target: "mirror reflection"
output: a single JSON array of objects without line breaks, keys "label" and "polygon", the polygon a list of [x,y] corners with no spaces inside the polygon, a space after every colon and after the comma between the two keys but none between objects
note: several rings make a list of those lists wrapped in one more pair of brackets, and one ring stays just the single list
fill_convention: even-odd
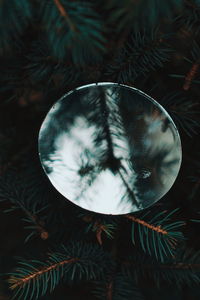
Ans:
[{"label": "mirror reflection", "polygon": [[95,212],[107,214],[123,214],[138,211],[152,205],[168,192],[177,177],[181,162],[181,144],[178,132],[172,120],[164,109],[153,99],[136,89],[122,85],[110,83],[102,83],[88,85],[74,90],[63,97],[51,108],[42,125],[39,136],[39,152],[42,165],[49,179],[56,189],[69,200],[81,207]]}]

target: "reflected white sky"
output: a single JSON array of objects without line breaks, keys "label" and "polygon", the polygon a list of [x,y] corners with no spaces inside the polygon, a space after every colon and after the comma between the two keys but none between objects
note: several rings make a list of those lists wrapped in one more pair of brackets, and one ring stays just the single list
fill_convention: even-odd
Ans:
[{"label": "reflected white sky", "polygon": [[[48,114],[41,128],[39,143],[43,145],[48,145],[47,141],[52,137],[54,148],[53,150],[43,147],[46,157],[41,161],[45,170],[51,168],[51,172],[46,173],[50,180],[57,190],[69,200],[82,207],[89,210],[106,214],[122,214],[136,211],[146,207],[158,200],[169,190],[177,176],[181,161],[181,149],[180,140],[172,121],[163,133],[163,123],[168,117],[157,107],[158,114],[149,115],[149,111],[144,105],[144,111],[141,117],[136,119],[132,133],[127,137],[127,132],[123,127],[123,122],[121,118],[117,100],[113,93],[113,89],[108,87],[105,94],[106,104],[109,113],[106,120],[111,135],[114,157],[121,160],[121,166],[120,171],[113,173],[109,167],[102,169],[98,169],[101,164],[102,157],[101,152],[105,150],[108,144],[106,139],[102,140],[99,149],[94,141],[100,129],[96,124],[89,121],[85,112],[74,117],[72,126],[65,125],[59,126],[57,115],[64,121],[66,109],[66,106],[62,106],[64,99],[56,104]],[[168,148],[168,153],[164,157],[162,161],[159,173],[154,174],[158,170],[151,170],[152,166],[148,167],[148,158],[163,150]],[[141,161],[139,163],[141,170],[135,171],[133,167],[130,167],[130,151],[137,154]],[[82,105],[87,101],[87,96],[82,96],[82,89],[76,93],[73,100],[73,93],[69,94],[73,101],[80,101]],[[80,175],[80,167],[89,165],[93,166],[96,171],[87,173],[83,176]],[[130,89],[133,99],[133,112],[136,101],[140,101],[140,98],[133,98],[138,92]],[[134,196],[134,202],[129,197],[129,189]],[[147,99],[147,106],[156,106]],[[95,111],[96,107],[92,104],[90,109]],[[167,163],[174,161],[174,163],[167,167]],[[142,163],[143,159],[145,163],[143,167]],[[50,128],[55,131],[49,132]],[[142,172],[147,175],[141,176]],[[40,153],[41,157],[44,153]],[[141,123],[143,127],[141,130]]]},{"label": "reflected white sky", "polygon": [[[87,193],[83,193],[80,197],[79,187],[84,188],[84,179],[81,180],[78,174],[80,158],[84,149],[87,148],[90,153],[95,153],[95,148],[92,142],[92,136],[96,130],[95,126],[88,127],[88,122],[82,118],[78,117],[76,120],[76,125],[67,133],[61,133],[55,140],[56,152],[50,155],[50,159],[54,162],[46,161],[45,165],[50,166],[53,170],[49,175],[50,180],[51,180],[56,188],[63,194],[67,194],[70,199],[76,199],[78,205],[86,209],[91,210],[92,204],[95,198],[94,211],[109,214],[112,210],[112,214],[116,214],[120,211],[133,209],[133,204],[130,202],[122,202],[121,199],[124,194],[124,190],[122,186],[122,182],[120,176],[113,175],[113,174],[110,170],[102,171],[92,185],[87,187]],[[124,157],[123,164],[128,172],[127,162],[124,160],[129,158],[122,156],[125,152],[127,154],[127,145],[122,141],[118,142],[121,147],[115,150],[117,156]],[[90,162],[95,164],[96,162],[92,157]],[[126,174],[127,178],[134,175],[132,174]]]}]

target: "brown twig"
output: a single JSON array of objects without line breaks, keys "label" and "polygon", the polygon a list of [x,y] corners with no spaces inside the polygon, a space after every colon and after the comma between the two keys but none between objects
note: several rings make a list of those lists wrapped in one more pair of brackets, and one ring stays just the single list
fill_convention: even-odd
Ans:
[{"label": "brown twig", "polygon": [[102,224],[97,221],[96,223],[95,221],[94,228],[95,230],[96,228],[96,237],[99,244],[102,245],[102,233],[106,231],[106,226]]},{"label": "brown twig", "polygon": [[107,288],[107,300],[112,300],[113,298],[112,299],[113,293],[113,281],[112,281],[108,283]]},{"label": "brown twig", "polygon": [[64,17],[68,24],[70,28],[73,32],[77,32],[77,28],[76,27],[72,22],[69,16],[69,15],[63,6],[60,2],[59,0],[54,0],[54,2],[58,9],[61,15],[62,16]]},{"label": "brown twig", "polygon": [[44,226],[44,222],[40,220],[39,219],[36,215],[31,215],[29,212],[28,215],[35,225],[36,227],[36,229],[40,235],[41,239],[45,240],[48,239],[49,235],[48,231],[46,230]]},{"label": "brown twig", "polygon": [[137,218],[131,215],[125,215],[126,218],[132,221],[147,227],[148,228],[164,235],[166,235],[169,233],[166,230],[162,229],[160,225],[159,226],[155,226],[148,223],[143,220]]},{"label": "brown twig", "polygon": [[185,78],[185,82],[184,83],[183,88],[185,91],[189,90],[190,87],[193,80],[196,75],[196,74],[198,71],[200,65],[199,62],[195,62],[197,63],[193,64],[192,68],[190,69]]}]

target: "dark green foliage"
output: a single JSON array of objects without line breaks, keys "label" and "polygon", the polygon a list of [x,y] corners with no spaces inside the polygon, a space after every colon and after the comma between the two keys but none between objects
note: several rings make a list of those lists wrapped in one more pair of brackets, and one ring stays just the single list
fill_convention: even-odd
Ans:
[{"label": "dark green foliage", "polygon": [[186,96],[182,93],[180,92],[174,93],[175,92],[168,94],[161,99],[161,103],[169,113],[179,129],[182,129],[187,135],[191,137],[193,134],[197,134],[199,131],[200,126],[199,117],[199,111],[195,109],[195,106],[197,106],[197,101],[196,103],[186,98]]},{"label": "dark green foliage", "polygon": [[0,77],[0,90],[3,96],[4,92],[6,95],[6,101],[4,102],[10,102],[10,100],[17,100],[20,95],[19,90],[24,88],[26,84],[26,81],[23,74],[23,67],[24,63],[23,58],[22,59],[23,54],[21,54],[17,51],[14,58],[12,57],[6,58],[5,60],[1,61],[1,71],[3,75],[3,76]]},{"label": "dark green foliage", "polygon": [[[66,62],[62,61],[59,62],[56,58],[51,55],[50,47],[49,47],[48,43],[41,39],[40,41],[33,42],[30,54],[27,55],[27,64],[25,68],[26,73],[34,84],[37,83],[41,85],[41,88],[45,89],[59,86],[59,89],[62,85],[64,87],[70,84],[79,80],[81,72],[72,65]],[[45,81],[45,87],[44,83]]]},{"label": "dark green foliage", "polygon": [[134,252],[130,258],[125,260],[123,267],[123,272],[131,278],[136,282],[146,279],[151,278],[156,283],[157,287],[161,287],[163,283],[166,284],[167,282],[171,284],[176,281],[176,285],[180,288],[183,283],[189,286],[192,286],[196,284],[199,285],[200,281],[200,252],[189,249],[185,249],[179,248],[174,257],[165,261],[161,263],[146,256],[141,253]]},{"label": "dark green foliage", "polygon": [[[0,180],[0,201],[6,201],[10,204],[9,208],[4,210],[6,212],[12,212],[19,209],[22,213],[22,219],[25,223],[24,228],[29,230],[29,233],[25,240],[26,243],[31,237],[36,236],[40,234],[44,234],[46,231],[43,226],[45,217],[44,216],[44,211],[49,207],[49,203],[45,203],[45,202],[42,198],[40,202],[36,200],[38,196],[37,191],[34,185],[34,188],[31,193],[31,188],[27,186],[23,186],[19,176],[18,178],[15,171],[10,172],[10,176],[2,176]],[[12,178],[15,177],[15,180]]]},{"label": "dark green foliage", "polygon": [[192,47],[191,54],[193,62],[194,63],[199,62],[200,58],[199,51],[200,53],[200,48],[198,43],[194,40]]},{"label": "dark green foliage", "polygon": [[185,5],[186,7],[180,16],[176,18],[176,22],[180,27],[183,26],[189,30],[192,34],[197,35],[199,34],[200,18],[200,1],[198,0],[194,0],[190,1],[185,1]]},{"label": "dark green foliage", "polygon": [[112,274],[109,276],[107,276],[105,281],[97,282],[95,282],[96,287],[94,290],[94,294],[98,299],[102,299],[123,300],[125,299],[130,300],[143,300],[145,299],[139,289],[135,284],[134,286],[134,281],[128,276],[119,272],[116,274]]},{"label": "dark green foliage", "polygon": [[15,139],[16,132],[15,128],[6,128],[0,132],[0,145],[1,143],[0,152],[0,162],[1,166],[2,166],[7,163],[9,155],[10,155],[12,149],[13,141],[14,137]]},{"label": "dark green foliage", "polygon": [[48,260],[44,262],[36,260],[25,261],[22,259],[19,263],[20,266],[13,272],[9,275],[11,276],[9,280],[11,287],[16,289],[13,297],[19,299],[37,299],[48,291],[52,292],[61,280],[67,281],[80,280],[89,280],[96,279],[102,276],[105,269],[108,266],[109,262],[108,256],[96,245],[80,243],[70,243],[66,246],[62,245],[53,252],[49,254]]},{"label": "dark green foliage", "polygon": [[[183,233],[179,231],[179,228],[183,226],[185,223],[181,221],[172,221],[172,217],[177,211],[177,209],[170,212],[164,211],[158,212],[157,214],[152,216],[151,209],[139,215],[139,219],[148,223],[149,224],[154,226],[154,228],[150,228],[141,223],[137,222],[132,222],[132,240],[133,244],[137,244],[138,237],[140,242],[142,250],[150,255],[163,262],[166,258],[174,255],[176,249],[177,243],[184,239]],[[160,228],[163,231],[159,231]],[[136,232],[138,233],[136,236]]]},{"label": "dark green foliage", "polygon": [[110,0],[106,2],[105,6],[110,9],[112,9],[112,21],[118,23],[117,29],[121,31],[128,28],[129,26],[141,29],[145,26],[149,26],[153,27],[160,19],[167,16],[169,20],[173,18],[175,12],[180,11],[182,8],[183,0],[172,0],[164,1],[160,2],[160,0],[138,0],[140,1],[124,0],[123,2],[118,0]]},{"label": "dark green foliage", "polygon": [[89,2],[72,2],[64,0],[62,1],[43,1],[41,9],[41,14],[46,32],[52,52],[58,59],[64,59],[68,61],[72,60],[75,65],[83,65],[93,57],[93,61],[101,59],[101,54],[105,49],[103,45],[105,39],[103,36],[103,24],[98,14],[95,10],[95,7]]},{"label": "dark green foliage", "polygon": [[125,47],[121,48],[109,66],[106,74],[112,77],[115,81],[123,83],[134,82],[137,77],[143,76],[147,76],[150,72],[162,67],[164,62],[168,61],[170,57],[171,49],[165,44],[162,42],[167,38],[164,36],[157,30],[153,30],[149,32],[149,30],[145,30],[141,31],[135,31],[131,36]]},{"label": "dark green foliage", "polygon": [[99,243],[102,244],[102,235],[105,236],[110,239],[113,239],[116,231],[118,227],[119,219],[119,218],[107,216],[102,214],[92,213],[87,212],[89,211],[85,211],[81,212],[77,212],[79,217],[83,220],[85,221],[86,225],[84,229],[86,233],[93,232],[96,234],[96,237]]},{"label": "dark green foliage", "polygon": [[78,226],[80,226],[79,222],[75,223],[78,219],[73,211],[66,219],[66,212],[71,212],[71,208],[69,204],[52,186],[44,174],[39,164],[39,161],[35,159],[35,153],[30,152],[26,157],[21,158],[20,168],[11,170],[3,176],[0,177],[0,201],[5,201],[6,212],[12,212],[15,210],[19,213],[23,222],[23,225],[26,230],[25,242],[28,242],[30,238],[36,240],[40,238],[43,240],[51,240],[60,242],[63,241],[63,235],[69,239],[71,235],[76,238],[72,230],[71,232],[70,225],[77,226],[77,236],[79,236]]},{"label": "dark green foliage", "polygon": [[184,60],[189,63],[187,72],[185,75],[173,74],[168,75],[173,78],[183,79],[183,89],[185,90],[189,90],[193,84],[199,84],[200,82],[199,77],[199,73],[200,55],[199,57],[200,49],[199,45],[194,39],[192,42],[192,46],[190,52],[190,56],[188,57],[184,57]]},{"label": "dark green foliage", "polygon": [[188,179],[192,181],[193,183],[193,187],[191,192],[189,196],[190,201],[191,200],[195,198],[197,198],[198,200],[200,188],[200,166],[199,162],[197,162],[195,168],[196,166],[195,171],[195,175],[191,176],[190,175]]},{"label": "dark green foliage", "polygon": [[144,0],[140,0],[140,4],[137,7],[138,11],[137,12],[137,17],[136,19],[139,23],[139,18],[143,17],[143,24],[148,24],[152,26],[158,21],[158,18],[162,18],[167,16],[168,18],[172,18],[175,11],[180,10],[182,7],[183,1],[181,0],[174,0],[162,1],[162,3],[158,0],[150,0],[146,1]]},{"label": "dark green foliage", "polygon": [[0,6],[0,53],[5,53],[16,47],[16,43],[19,43],[19,40],[24,32],[30,21],[32,15],[32,11],[31,2],[27,0],[19,0],[21,1],[9,0],[11,1],[2,0]]}]

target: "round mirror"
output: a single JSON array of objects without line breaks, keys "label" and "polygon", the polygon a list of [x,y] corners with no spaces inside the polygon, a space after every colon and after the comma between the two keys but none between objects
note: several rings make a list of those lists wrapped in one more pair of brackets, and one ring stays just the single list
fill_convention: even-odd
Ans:
[{"label": "round mirror", "polygon": [[83,208],[94,212],[117,215],[139,211],[152,205],[167,193],[175,181],[180,168],[182,154],[180,137],[173,121],[163,107],[150,97],[137,89],[124,85],[112,83],[98,83],[80,87],[68,93],[55,103],[48,113],[41,127],[39,135],[39,152],[41,163],[47,176],[55,188],[70,201]]}]

